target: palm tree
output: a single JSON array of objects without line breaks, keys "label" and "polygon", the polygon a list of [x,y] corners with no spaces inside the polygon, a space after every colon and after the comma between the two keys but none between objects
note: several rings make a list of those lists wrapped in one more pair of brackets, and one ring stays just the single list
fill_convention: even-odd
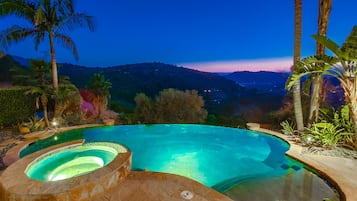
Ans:
[{"label": "palm tree", "polygon": [[74,13],[73,0],[40,0],[36,1],[26,0],[0,0],[0,16],[8,15],[12,14],[20,17],[26,20],[30,23],[31,27],[23,27],[15,25],[5,30],[0,36],[1,43],[6,47],[14,42],[16,43],[27,38],[34,38],[36,51],[40,43],[44,41],[46,37],[48,37],[50,48],[52,72],[53,86],[56,90],[58,87],[58,80],[56,59],[55,52],[55,39],[63,43],[67,49],[71,49],[75,58],[78,59],[78,54],[76,46],[73,40],[69,36],[64,34],[63,32],[73,30],[76,26],[83,27],[87,26],[90,30],[94,30],[94,28],[91,15],[90,17],[82,13]]},{"label": "palm tree", "polygon": [[[294,21],[295,21],[294,32],[294,64],[293,62],[294,68],[300,59],[301,44],[302,24],[302,0],[295,0],[295,5],[294,3],[295,8]],[[294,112],[297,125],[297,129],[300,133],[304,130],[303,117],[301,98],[300,80],[297,80],[294,85],[293,88],[294,111]]]},{"label": "palm tree", "polygon": [[38,96],[36,99],[36,103],[37,107],[39,104],[37,103],[41,102],[42,108],[43,108],[44,116],[46,127],[48,127],[50,126],[49,122],[48,113],[48,109],[47,107],[49,100],[50,97],[53,96],[53,90],[48,86],[39,86],[35,87],[31,87],[27,92],[26,90],[25,94],[34,94]]},{"label": "palm tree", "polygon": [[352,120],[354,125],[355,141],[355,147],[357,148],[357,76],[357,26],[355,26],[350,34],[340,48],[334,41],[323,36],[315,35],[313,37],[317,42],[323,45],[331,51],[335,56],[333,57],[325,55],[318,55],[310,57],[304,59],[297,65],[298,69],[294,71],[287,85],[287,88],[291,88],[294,84],[299,81],[302,76],[309,75],[324,74],[332,76],[336,78],[339,82],[344,91],[346,102],[349,108]]},{"label": "palm tree", "polygon": [[96,73],[94,73],[88,85],[87,84],[87,88],[95,94],[99,102],[99,116],[102,117],[104,111],[107,109],[108,97],[110,94],[109,88],[110,89],[112,85],[112,84],[110,81],[105,79],[104,75]]},{"label": "palm tree", "polygon": [[[309,116],[308,123],[308,127],[310,127],[313,122],[317,122],[319,114],[320,100],[321,91],[322,87],[322,76],[321,74],[317,74],[313,77],[312,84],[312,88],[311,99]],[[317,35],[324,36],[326,36],[327,28],[329,19],[329,15],[331,10],[332,0],[319,0],[318,3],[319,1],[318,9],[319,7],[318,16],[318,31]],[[325,47],[321,44],[317,42],[316,43],[316,55],[324,55],[325,53]]]}]

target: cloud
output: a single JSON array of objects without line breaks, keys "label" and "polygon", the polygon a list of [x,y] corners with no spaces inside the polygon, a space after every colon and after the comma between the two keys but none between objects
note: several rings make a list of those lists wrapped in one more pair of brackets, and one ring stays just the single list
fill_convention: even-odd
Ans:
[{"label": "cloud", "polygon": [[177,65],[197,70],[208,72],[223,72],[246,71],[254,71],[252,72],[261,71],[290,71],[290,67],[292,66],[293,62],[293,57],[285,57],[281,58],[276,58],[260,59],[248,60],[226,61],[203,62],[183,63]]}]

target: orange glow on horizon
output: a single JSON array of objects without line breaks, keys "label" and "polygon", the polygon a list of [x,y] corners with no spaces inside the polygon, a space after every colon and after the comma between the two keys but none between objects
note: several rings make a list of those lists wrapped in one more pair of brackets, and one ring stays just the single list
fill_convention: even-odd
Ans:
[{"label": "orange glow on horizon", "polygon": [[285,57],[283,58],[276,58],[262,59],[248,60],[226,61],[202,62],[186,63],[178,64],[181,66],[201,71],[210,72],[225,72],[246,71],[250,71],[254,72],[261,71],[272,71],[277,72],[286,71],[284,72],[290,71],[290,69],[293,64],[293,57]]}]

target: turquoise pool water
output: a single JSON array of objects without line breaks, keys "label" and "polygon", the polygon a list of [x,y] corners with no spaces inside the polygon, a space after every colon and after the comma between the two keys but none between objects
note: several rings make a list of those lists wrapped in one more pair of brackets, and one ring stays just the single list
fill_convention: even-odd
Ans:
[{"label": "turquoise pool water", "polygon": [[258,201],[265,200],[314,201],[329,198],[336,201],[340,199],[335,190],[324,180],[307,169],[301,164],[284,155],[289,148],[289,144],[272,136],[261,133],[240,129],[201,125],[171,124],[160,124],[158,125],[132,125],[81,129],[64,132],[32,144],[20,153],[21,157],[50,146],[73,140],[84,139],[86,143],[109,141],[124,145],[133,152],[132,161],[133,170],[144,170],[171,173],[188,177],[211,187],[237,201],[243,200]]},{"label": "turquoise pool water", "polygon": [[78,139],[84,138],[86,142],[109,141],[123,144],[129,148],[133,153],[133,170],[139,170],[145,169],[152,171],[171,173],[188,177],[206,185],[217,189],[223,191],[238,183],[253,179],[270,177],[282,175],[301,169],[302,165],[292,160],[285,156],[285,152],[289,149],[289,145],[285,142],[277,138],[260,133],[246,130],[231,128],[202,125],[163,124],[159,125],[132,125],[83,129],[75,132],[66,132],[38,142],[22,151],[21,155],[23,156],[32,152],[37,149],[41,149],[53,143],[63,142],[67,140]]}]

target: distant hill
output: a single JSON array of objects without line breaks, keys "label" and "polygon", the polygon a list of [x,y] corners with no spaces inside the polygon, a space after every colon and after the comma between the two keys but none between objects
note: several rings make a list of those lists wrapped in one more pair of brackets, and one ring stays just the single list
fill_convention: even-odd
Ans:
[{"label": "distant hill", "polygon": [[234,81],[242,86],[246,87],[250,89],[255,89],[260,93],[271,93],[284,94],[285,92],[285,84],[289,75],[289,73],[281,72],[269,72],[265,71],[255,72],[241,71],[243,72],[236,72],[223,76],[226,78]]},{"label": "distant hill", "polygon": [[177,66],[157,62],[155,63],[146,63],[123,65],[104,68],[91,68],[69,64],[61,64],[58,71],[60,75],[65,75],[69,76],[71,81],[79,87],[84,87],[89,81],[93,73],[101,73],[108,79],[111,81],[113,86],[111,90],[112,99],[119,100],[123,100],[127,102],[133,102],[134,98],[137,93],[144,93],[152,97],[156,96],[159,91],[168,88],[174,88],[182,90],[196,90],[205,98],[206,102],[218,102],[222,103],[225,99],[237,97],[244,89],[238,84],[221,76],[212,73],[208,73]]},{"label": "distant hill", "polygon": [[7,83],[7,82],[11,83],[12,79],[10,78],[12,77],[10,72],[9,69],[13,67],[21,67],[21,64],[14,60],[12,56],[6,55],[0,58],[0,83]]}]

